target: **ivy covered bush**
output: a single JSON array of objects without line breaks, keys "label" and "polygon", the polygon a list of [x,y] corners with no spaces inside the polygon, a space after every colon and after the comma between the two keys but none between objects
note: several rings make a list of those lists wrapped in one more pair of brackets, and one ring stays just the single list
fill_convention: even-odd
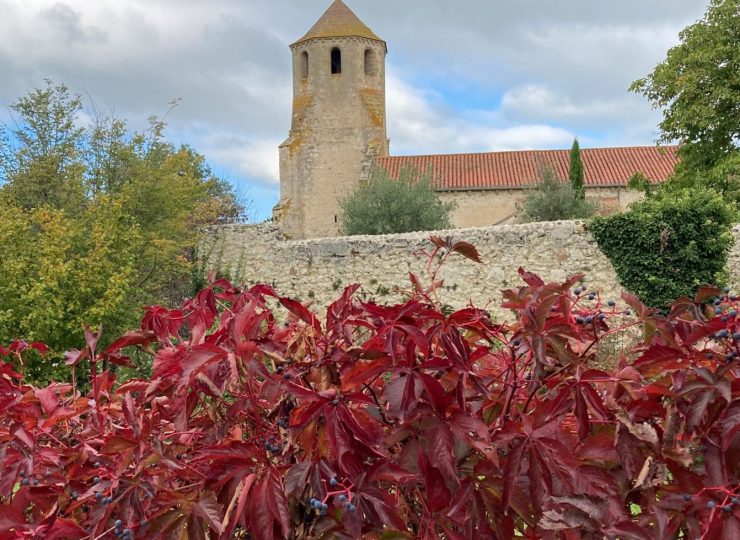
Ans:
[{"label": "ivy covered bush", "polygon": [[632,204],[627,212],[606,217],[595,217],[588,226],[601,249],[612,262],[622,285],[650,306],[666,306],[681,296],[691,295],[703,284],[722,284],[727,278],[726,271],[727,255],[733,244],[732,228],[734,213],[720,196],[709,190],[681,190],[673,192],[664,191]]},{"label": "ivy covered bush", "polygon": [[[507,539],[514,538],[573,539],[740,538],[740,374],[738,299],[728,292],[705,288],[694,298],[677,301],[668,316],[658,315],[629,294],[617,301],[575,286],[584,276],[550,284],[520,269],[523,285],[504,292],[504,305],[517,315],[513,324],[494,324],[486,311],[471,306],[445,316],[434,297],[439,281],[427,286],[413,276],[405,303],[388,306],[357,300],[353,284],[329,307],[325,319],[262,284],[244,291],[221,279],[178,308],[148,307],[140,327],[101,349],[99,334],[88,330],[83,346],[66,354],[70,370],[89,365],[91,391],[81,394],[77,383],[34,387],[23,382],[24,357],[32,349],[44,353],[43,345],[16,341],[0,351],[6,360],[0,363],[0,539],[231,539]],[[607,371],[594,368],[598,342],[633,325],[643,327],[645,339],[633,351],[637,359]],[[127,364],[134,348],[153,356],[153,377],[119,384],[102,363]],[[447,242],[442,259],[457,253],[478,258],[469,244]],[[707,297],[718,299],[714,307],[704,307]]]}]

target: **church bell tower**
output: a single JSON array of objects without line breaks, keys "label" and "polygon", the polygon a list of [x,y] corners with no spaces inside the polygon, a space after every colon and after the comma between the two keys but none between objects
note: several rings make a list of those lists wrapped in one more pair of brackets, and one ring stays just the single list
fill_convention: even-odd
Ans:
[{"label": "church bell tower", "polygon": [[288,138],[280,147],[280,200],[272,214],[287,236],[295,239],[328,236],[334,236],[338,233],[341,219],[339,201],[354,191],[369,174],[374,157],[389,155],[386,129],[385,72],[386,43],[372,32],[341,0],[335,0],[309,32],[291,45],[293,72],[293,100],[292,123]]}]

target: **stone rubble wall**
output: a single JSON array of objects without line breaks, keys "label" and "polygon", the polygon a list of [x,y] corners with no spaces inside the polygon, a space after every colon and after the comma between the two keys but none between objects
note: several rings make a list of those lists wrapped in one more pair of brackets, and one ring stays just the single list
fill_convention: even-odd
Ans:
[{"label": "stone rubble wall", "polygon": [[[502,289],[514,288],[523,283],[516,272],[520,266],[541,276],[546,282],[563,280],[572,274],[583,273],[588,290],[598,290],[602,298],[619,298],[622,290],[612,265],[580,221],[560,221],[379,236],[338,237],[306,240],[284,240],[279,228],[273,224],[219,226],[206,229],[199,250],[203,274],[214,269],[240,284],[268,283],[273,285],[278,293],[314,304],[319,312],[339,296],[346,286],[356,282],[362,285],[361,293],[384,303],[403,299],[402,290],[410,288],[409,271],[417,274],[424,283],[428,283],[426,268],[428,261],[420,252],[433,250],[429,235],[448,236],[474,244],[484,263],[478,264],[455,253],[450,256],[438,275],[445,283],[439,294],[439,300],[459,309],[472,302],[479,307],[485,307],[501,319],[508,313],[500,308]],[[729,260],[731,283],[736,290],[740,283],[740,224],[733,228],[736,242]]]}]

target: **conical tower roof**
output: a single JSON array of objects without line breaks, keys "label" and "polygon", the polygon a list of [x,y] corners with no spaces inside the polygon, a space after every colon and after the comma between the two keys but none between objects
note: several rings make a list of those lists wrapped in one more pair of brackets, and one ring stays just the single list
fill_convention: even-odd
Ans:
[{"label": "conical tower roof", "polygon": [[358,18],[342,0],[335,0],[322,16],[308,32],[308,33],[294,43],[293,45],[315,38],[353,37],[361,37],[379,41],[383,41]]}]

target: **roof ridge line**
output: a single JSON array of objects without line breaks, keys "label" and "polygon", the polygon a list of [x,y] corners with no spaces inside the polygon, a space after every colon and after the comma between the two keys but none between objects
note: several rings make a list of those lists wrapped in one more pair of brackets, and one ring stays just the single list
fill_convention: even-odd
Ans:
[{"label": "roof ridge line", "polygon": [[[477,156],[482,155],[505,154],[541,153],[552,152],[570,152],[570,148],[564,148],[560,149],[536,149],[514,150],[501,150],[482,152],[447,153],[437,154],[418,154],[381,156],[375,159],[398,158],[413,158],[447,156]],[[643,149],[677,149],[681,146],[677,144],[675,145],[655,145],[633,146],[599,147],[580,148],[580,152],[591,151],[616,150]]]}]

